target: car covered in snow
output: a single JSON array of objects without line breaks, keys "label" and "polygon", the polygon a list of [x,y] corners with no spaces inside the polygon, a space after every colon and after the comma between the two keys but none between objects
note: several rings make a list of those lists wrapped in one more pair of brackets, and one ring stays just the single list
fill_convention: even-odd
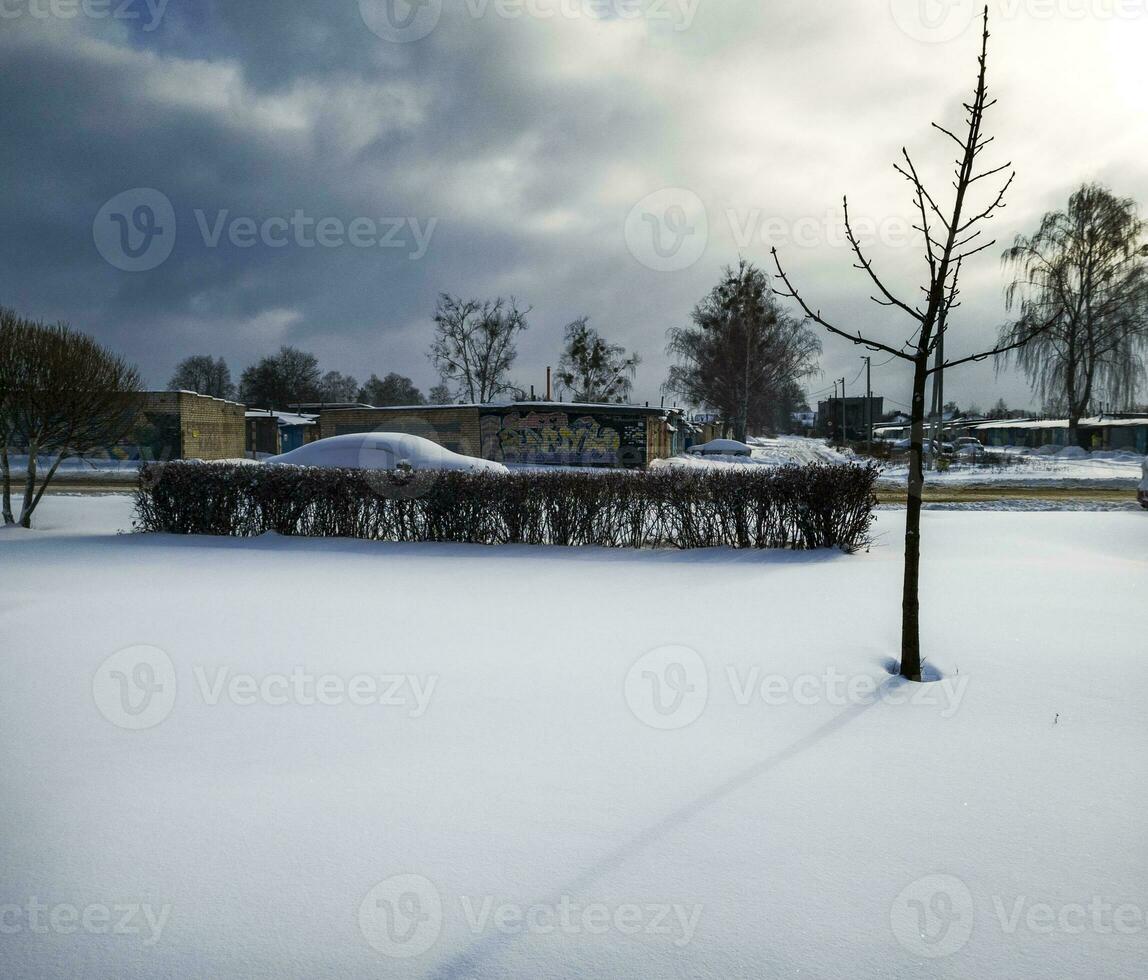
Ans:
[{"label": "car covered in snow", "polygon": [[729,439],[717,439],[703,444],[692,446],[687,450],[688,454],[703,456],[735,456],[748,457],[752,455],[752,447],[740,441]]},{"label": "car covered in snow", "polygon": [[455,471],[505,473],[509,472],[503,464],[453,452],[426,438],[402,433],[373,432],[336,436],[320,439],[283,454],[267,458],[264,465],[288,465],[371,470]]},{"label": "car covered in snow", "polygon": [[[931,443],[934,455],[951,455],[954,451],[954,445],[949,442],[938,442],[934,440]],[[903,438],[892,443],[892,448],[895,453],[908,453],[911,448],[911,438]],[[929,451],[930,440],[925,439],[923,443],[923,448],[926,453]]]},{"label": "car covered in snow", "polygon": [[1148,510],[1148,457],[1146,457],[1142,466],[1142,480],[1139,485],[1137,498],[1142,507]]},{"label": "car covered in snow", "polygon": [[953,454],[959,457],[970,458],[979,458],[985,455],[986,449],[979,439],[969,436],[963,436],[957,438],[953,444]]}]

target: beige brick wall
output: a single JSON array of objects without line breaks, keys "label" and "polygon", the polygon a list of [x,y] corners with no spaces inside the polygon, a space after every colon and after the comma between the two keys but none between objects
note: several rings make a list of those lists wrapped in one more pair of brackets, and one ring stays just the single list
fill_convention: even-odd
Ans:
[{"label": "beige brick wall", "polygon": [[180,418],[180,427],[183,458],[196,458],[210,460],[241,458],[245,455],[245,407],[240,404],[185,392],[177,393]]},{"label": "beige brick wall", "polygon": [[478,408],[471,406],[425,408],[324,410],[320,414],[320,434],[322,438],[361,432],[397,432],[420,436],[431,440],[455,452],[473,456],[481,456],[481,445]]}]

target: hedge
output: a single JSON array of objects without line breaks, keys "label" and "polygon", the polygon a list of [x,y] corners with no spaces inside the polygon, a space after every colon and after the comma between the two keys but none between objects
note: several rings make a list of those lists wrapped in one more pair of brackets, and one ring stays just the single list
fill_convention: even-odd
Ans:
[{"label": "hedge", "polygon": [[244,536],[273,532],[283,535],[357,538],[399,542],[454,542],[476,544],[591,545],[613,548],[674,547],[682,549],[711,547],[808,549],[836,547],[852,551],[868,544],[878,469],[875,465],[819,464],[771,469],[751,467],[699,471],[671,468],[648,472],[517,471],[508,475],[452,472],[391,472],[179,461],[144,465],[136,495],[136,529],[149,532]]}]

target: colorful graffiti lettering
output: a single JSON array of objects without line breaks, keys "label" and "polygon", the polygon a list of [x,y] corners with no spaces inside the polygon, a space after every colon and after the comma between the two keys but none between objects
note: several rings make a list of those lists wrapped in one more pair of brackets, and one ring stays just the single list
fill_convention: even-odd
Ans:
[{"label": "colorful graffiti lettering", "polygon": [[619,464],[622,439],[619,432],[590,416],[581,416],[571,421],[566,412],[544,413],[531,412],[527,414],[485,415],[481,420],[483,455],[487,458],[516,464],[590,466],[615,466]]}]

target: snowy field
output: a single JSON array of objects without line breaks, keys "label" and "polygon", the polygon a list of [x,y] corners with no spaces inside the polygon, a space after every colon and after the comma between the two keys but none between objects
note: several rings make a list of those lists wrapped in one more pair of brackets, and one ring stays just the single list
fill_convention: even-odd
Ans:
[{"label": "snowy field", "polygon": [[[977,467],[959,460],[946,472],[933,471],[926,474],[926,485],[939,487],[970,488],[985,486],[1012,488],[1100,490],[1105,489],[1130,489],[1129,500],[1135,505],[1135,489],[1140,480],[1143,457],[1128,453],[1112,452],[1085,453],[1074,449],[1054,455],[1044,455],[1025,450],[990,450],[1010,458],[1009,465]],[[656,466],[712,467],[758,465],[773,467],[795,463],[840,462],[844,459],[862,461],[850,451],[842,452],[822,440],[797,436],[749,439],[754,451],[751,458],[715,457],[704,459],[681,457],[659,462]],[[878,486],[885,489],[904,487],[907,481],[909,465],[904,460],[883,463]]]},{"label": "snowy field", "polygon": [[[984,485],[1050,487],[1096,489],[1134,487],[1139,483],[1144,457],[1132,454],[1103,452],[1090,454],[1045,455],[1011,452],[1000,453],[1015,461],[1003,466],[972,466],[959,462],[946,472],[929,472],[925,482],[943,486],[969,486]],[[881,484],[896,483],[900,485],[907,481],[908,463],[885,464]]]},{"label": "snowy field", "polygon": [[886,671],[897,641],[901,514],[881,512],[871,553],[632,552],[115,535],[130,524],[128,497],[46,497],[40,531],[0,531],[0,746],[0,975],[53,977],[748,977],[1143,977],[1148,948],[1148,735],[1143,702],[1148,682],[1148,514],[927,513],[923,576],[926,646],[943,682],[908,689]]}]

